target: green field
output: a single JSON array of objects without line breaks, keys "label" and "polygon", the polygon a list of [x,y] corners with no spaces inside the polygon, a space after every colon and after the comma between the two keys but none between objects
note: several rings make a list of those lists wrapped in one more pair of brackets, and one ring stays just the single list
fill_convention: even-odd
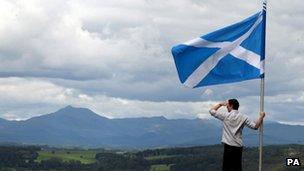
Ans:
[{"label": "green field", "polygon": [[160,164],[158,165],[151,165],[150,170],[151,171],[170,171],[170,166],[172,165]]},{"label": "green field", "polygon": [[63,161],[67,161],[74,160],[79,161],[84,164],[88,164],[96,162],[95,157],[96,153],[98,153],[98,151],[90,150],[53,150],[49,151],[38,151],[39,155],[36,161],[39,162],[43,160],[45,160],[53,158],[59,158],[63,160]]}]

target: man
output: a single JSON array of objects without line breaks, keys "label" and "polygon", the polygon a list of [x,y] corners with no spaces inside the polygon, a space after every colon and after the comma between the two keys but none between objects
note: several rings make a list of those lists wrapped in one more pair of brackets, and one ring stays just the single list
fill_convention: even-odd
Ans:
[{"label": "man", "polygon": [[[239,106],[239,102],[235,99],[229,99],[228,102],[223,102],[216,105],[209,110],[210,114],[223,122],[223,128],[222,139],[221,141],[224,145],[223,163],[222,168],[223,171],[242,171],[242,152],[243,148],[242,135],[242,131],[245,125],[250,128],[257,130],[262,123],[265,116],[265,112],[260,112],[260,115],[256,122],[251,121],[248,116],[240,114],[238,110]],[[217,110],[223,106],[227,106],[228,113],[221,113]]]}]

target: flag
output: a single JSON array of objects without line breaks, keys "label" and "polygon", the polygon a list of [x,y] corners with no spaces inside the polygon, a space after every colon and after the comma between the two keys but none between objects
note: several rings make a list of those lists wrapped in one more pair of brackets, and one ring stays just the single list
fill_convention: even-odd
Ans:
[{"label": "flag", "polygon": [[180,81],[186,86],[192,88],[211,85],[229,83],[259,78],[264,76],[265,36],[265,11],[261,11],[240,22],[226,27],[176,46],[172,47],[172,52]]}]

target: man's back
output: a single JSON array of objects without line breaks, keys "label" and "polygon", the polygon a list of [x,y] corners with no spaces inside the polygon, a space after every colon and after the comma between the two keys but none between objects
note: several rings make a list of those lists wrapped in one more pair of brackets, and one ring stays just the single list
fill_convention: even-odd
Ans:
[{"label": "man's back", "polygon": [[228,145],[240,147],[243,146],[242,137],[242,130],[245,125],[252,129],[255,129],[255,123],[251,121],[248,117],[248,116],[240,114],[238,110],[231,110],[230,112],[226,113],[222,113],[218,112],[215,110],[210,110],[210,114],[215,117],[222,121],[223,123],[222,143],[228,144]]}]

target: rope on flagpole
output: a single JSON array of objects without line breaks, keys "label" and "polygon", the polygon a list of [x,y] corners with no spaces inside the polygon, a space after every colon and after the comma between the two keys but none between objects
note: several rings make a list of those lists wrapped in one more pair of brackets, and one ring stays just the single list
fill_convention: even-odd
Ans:
[{"label": "rope on flagpole", "polygon": [[[262,171],[263,169],[262,165],[263,161],[263,121],[259,129],[259,171]],[[265,30],[264,29],[264,34],[262,38],[263,39],[263,43],[262,44],[264,48],[262,56],[264,57],[264,61],[265,61],[265,57],[266,41],[265,42],[266,36],[266,16],[267,4],[267,0],[263,0],[263,16],[264,24],[263,26]],[[261,78],[260,91],[260,112],[263,112],[264,110],[264,99],[265,81],[265,72]],[[263,70],[265,71],[265,65],[265,63],[262,63]]]}]

